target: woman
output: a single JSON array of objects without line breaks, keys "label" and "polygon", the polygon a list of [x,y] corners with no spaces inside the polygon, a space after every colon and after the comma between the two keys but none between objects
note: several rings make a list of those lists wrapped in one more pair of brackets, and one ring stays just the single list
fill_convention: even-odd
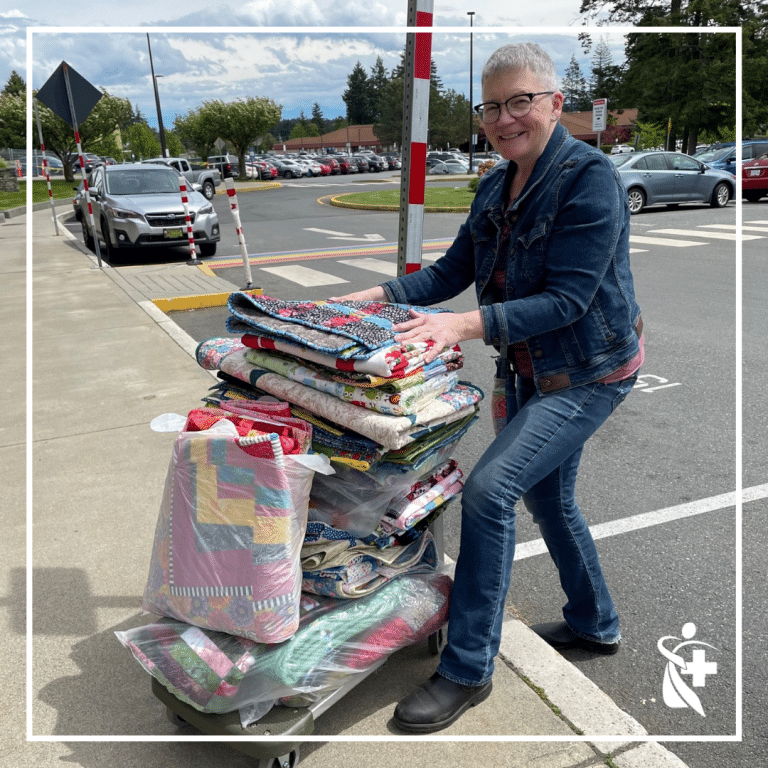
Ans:
[{"label": "woman", "polygon": [[421,306],[447,301],[475,283],[479,309],[465,313],[418,314],[396,328],[398,341],[435,341],[431,357],[445,346],[477,337],[498,349],[497,378],[503,394],[493,407],[498,434],[467,478],[462,496],[462,526],[446,643],[436,674],[398,705],[393,720],[402,729],[423,734],[444,728],[490,694],[494,660],[498,650],[515,546],[515,503],[522,498],[538,525],[556,566],[567,598],[562,621],[532,627],[556,649],[577,647],[608,654],[618,651],[620,637],[618,616],[606,585],[592,537],[574,497],[576,475],[584,443],[631,390],[643,358],[642,327],[629,265],[629,215],[625,192],[610,161],[600,151],[572,138],[558,122],[563,104],[551,58],[536,44],[504,45],[491,56],[482,72],[483,103],[476,107],[491,143],[506,161],[483,174],[469,216],[446,254],[428,268],[342,298],[393,301]]}]

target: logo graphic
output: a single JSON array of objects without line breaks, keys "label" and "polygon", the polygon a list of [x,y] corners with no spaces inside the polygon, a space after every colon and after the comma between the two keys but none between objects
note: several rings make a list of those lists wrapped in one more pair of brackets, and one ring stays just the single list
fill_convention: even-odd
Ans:
[{"label": "logo graphic", "polygon": [[[698,696],[681,676],[683,674],[691,676],[691,686],[696,687],[705,687],[707,675],[717,674],[717,663],[706,660],[706,648],[717,650],[713,645],[693,639],[696,633],[695,623],[689,622],[682,627],[683,640],[670,650],[663,645],[669,640],[681,641],[679,637],[669,636],[662,637],[658,642],[658,650],[667,660],[663,681],[663,701],[669,708],[683,708],[690,707],[703,717],[706,716]],[[692,651],[691,660],[687,660],[677,653],[686,646],[699,646]]]}]

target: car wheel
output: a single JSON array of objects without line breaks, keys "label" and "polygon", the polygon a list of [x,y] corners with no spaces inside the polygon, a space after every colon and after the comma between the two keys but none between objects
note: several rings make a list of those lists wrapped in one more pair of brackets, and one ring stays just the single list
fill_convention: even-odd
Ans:
[{"label": "car wheel", "polygon": [[114,263],[116,260],[115,253],[116,255],[116,250],[111,242],[109,232],[108,225],[105,219],[101,219],[101,228],[102,238],[104,242],[104,250],[103,255],[104,259],[110,263]]},{"label": "car wheel", "polygon": [[202,187],[202,192],[206,199],[211,200],[215,195],[215,188],[214,184],[210,181],[205,181]]},{"label": "car wheel", "polygon": [[215,255],[217,248],[217,242],[211,243],[201,243],[197,246],[199,249],[201,257],[211,257]]},{"label": "car wheel", "polygon": [[726,206],[730,198],[730,191],[728,186],[725,182],[720,182],[715,186],[710,203],[711,207],[721,208]]},{"label": "car wheel", "polygon": [[284,174],[284,178],[289,179],[293,178],[293,174],[290,170],[286,170]]},{"label": "car wheel", "polygon": [[639,213],[643,208],[645,206],[646,200],[645,194],[642,189],[636,187],[629,190],[628,195],[628,201],[630,212],[632,215]]},{"label": "car wheel", "polygon": [[749,202],[757,203],[766,193],[760,190],[748,190],[743,192],[743,197]]},{"label": "car wheel", "polygon": [[80,221],[81,225],[83,240],[85,245],[87,249],[93,252],[95,251],[95,245],[93,237],[90,233],[86,224],[85,217],[81,217]]}]

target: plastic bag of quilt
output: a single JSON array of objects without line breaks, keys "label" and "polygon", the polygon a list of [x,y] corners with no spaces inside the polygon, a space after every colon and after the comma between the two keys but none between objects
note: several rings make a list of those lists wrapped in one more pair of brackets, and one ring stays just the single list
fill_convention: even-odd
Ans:
[{"label": "plastic bag of quilt", "polygon": [[[144,610],[199,626],[239,635],[261,643],[279,643],[292,636],[299,626],[301,579],[300,552],[306,524],[309,493],[315,470],[332,472],[325,457],[303,454],[285,455],[283,445],[301,446],[307,439],[304,431],[261,432],[256,427],[245,437],[230,432],[235,426],[224,418],[207,430],[181,432],[176,439],[166,478],[143,601]],[[272,428],[264,421],[252,420],[266,428]]]},{"label": "plastic bag of quilt", "polygon": [[342,601],[314,595],[303,595],[299,630],[291,639],[277,645],[259,644],[245,638],[201,628],[177,620],[164,618],[154,623],[114,634],[147,671],[178,698],[203,712],[221,713],[245,709],[251,704],[279,699],[286,705],[298,706],[339,688],[355,676],[362,676],[376,663],[393,652],[428,637],[446,623],[452,580],[445,572],[400,576],[375,593],[355,601]]}]

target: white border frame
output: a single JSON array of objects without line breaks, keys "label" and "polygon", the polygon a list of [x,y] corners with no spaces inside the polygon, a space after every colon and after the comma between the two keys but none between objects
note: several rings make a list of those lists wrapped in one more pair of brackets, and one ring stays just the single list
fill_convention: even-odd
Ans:
[{"label": "white border frame", "polygon": [[[432,27],[218,27],[214,28],[158,26],[134,27],[101,27],[93,28],[40,26],[26,28],[27,103],[27,167],[31,168],[33,140],[32,82],[34,34],[195,34],[287,34],[294,35],[410,33],[449,34],[475,34],[551,36],[557,35],[600,34],[622,35],[643,33],[656,34],[735,34],[736,47],[736,141],[740,146],[742,139],[742,31],[740,27],[633,27],[617,26],[577,27]],[[743,740],[742,641],[742,511],[743,507],[742,404],[742,241],[736,238],[735,288],[736,300],[735,384],[736,562],[735,584],[736,604],[736,639],[735,660],[736,692],[736,733],[722,736],[691,735],[633,736],[596,735],[582,736],[456,736],[341,736],[299,735],[287,737],[285,741],[322,742],[610,742],[622,743],[645,742],[738,742]],[[33,734],[33,664],[32,641],[33,615],[32,586],[33,539],[32,452],[33,441],[32,290],[32,184],[27,184],[27,196],[26,406],[26,452],[27,518],[26,563],[26,739],[30,742],[209,742],[276,741],[276,736],[138,736],[38,735]],[[738,152],[736,174],[736,233],[742,232],[741,156]]]}]

